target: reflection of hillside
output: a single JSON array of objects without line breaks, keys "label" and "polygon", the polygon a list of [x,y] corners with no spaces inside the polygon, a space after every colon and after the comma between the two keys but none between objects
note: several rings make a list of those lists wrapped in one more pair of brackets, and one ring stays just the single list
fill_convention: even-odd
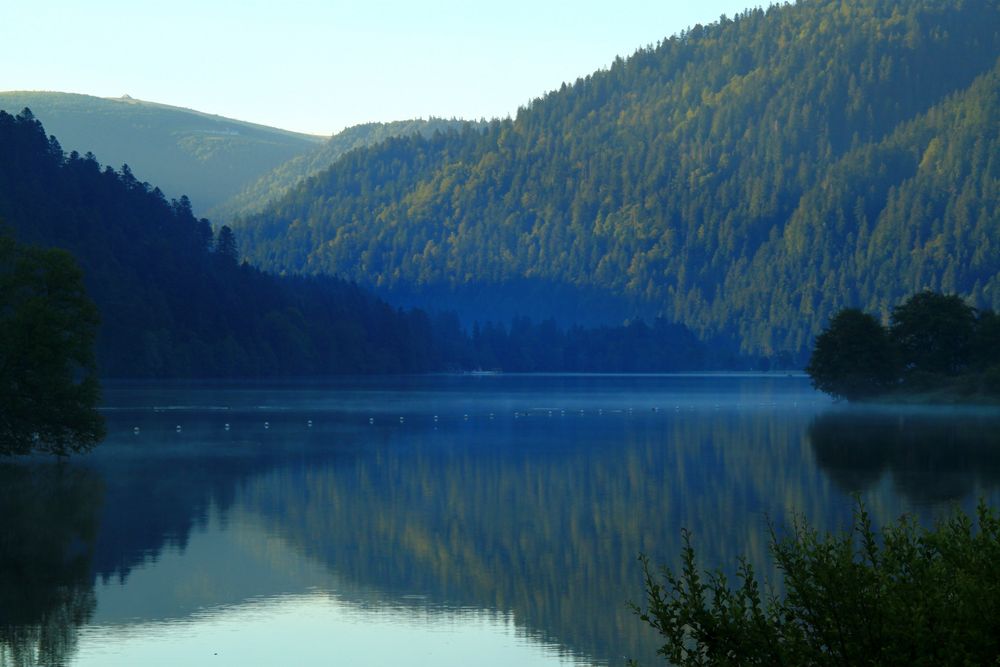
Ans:
[{"label": "reflection of hillside", "polygon": [[[474,607],[510,613],[526,632],[616,665],[624,653],[638,653],[648,665],[654,663],[655,640],[624,606],[642,593],[636,557],[642,551],[661,561],[676,556],[680,527],[691,526],[708,562],[733,562],[746,551],[760,564],[767,553],[762,531],[764,511],[781,521],[783,502],[831,510],[798,442],[804,423],[764,416],[727,413],[706,420],[704,415],[546,419],[542,417],[434,432],[410,432],[346,466],[278,468],[248,484],[238,504],[270,521],[272,529],[328,565],[339,576],[397,602],[410,593],[446,607]],[[786,493],[772,506],[775,488]]]},{"label": "reflection of hillside", "polygon": [[[482,609],[514,619],[520,631],[601,663],[621,664],[624,652],[656,665],[655,640],[624,606],[643,593],[635,556],[642,551],[661,563],[676,559],[680,527],[691,527],[702,563],[732,565],[744,552],[768,576],[765,513],[779,525],[795,510],[822,529],[834,528],[850,517],[851,502],[828,478],[849,488],[871,488],[866,497],[879,521],[910,508],[890,486],[873,484],[887,470],[910,497],[941,497],[998,481],[996,455],[973,442],[973,432],[989,433],[995,425],[980,421],[932,438],[951,443],[948,458],[912,442],[933,429],[926,422],[893,437],[900,423],[865,422],[845,441],[845,426],[824,416],[809,431],[813,452],[803,443],[810,414],[784,408],[690,409],[575,415],[540,411],[529,417],[424,422],[408,415],[405,423],[305,425],[300,415],[272,416],[269,431],[253,415],[184,414],[182,433],[174,433],[173,416],[151,415],[132,436],[134,417],[112,419],[112,438],[80,466],[64,466],[61,479],[54,473],[0,486],[1,508],[24,519],[11,522],[1,556],[12,562],[11,535],[27,535],[57,509],[16,504],[47,484],[59,488],[72,510],[54,536],[73,547],[62,554],[85,554],[84,571],[126,579],[125,598],[132,568],[159,559],[169,572],[190,571],[219,585],[155,596],[158,602],[137,604],[132,616],[183,617],[194,608],[292,590],[332,591],[343,601],[380,610],[397,608],[420,611]],[[22,638],[34,631],[33,646],[69,646],[94,601],[89,575],[70,574],[64,597],[47,598],[42,584],[35,604],[52,611],[5,621],[4,650],[11,651],[14,624]],[[944,471],[962,482],[948,493],[921,496],[926,477]],[[168,592],[177,582],[150,569],[132,594]],[[3,578],[3,610],[15,594],[29,597],[20,579]],[[894,446],[878,448],[869,443],[894,439]],[[46,564],[36,574],[61,571]]]},{"label": "reflection of hillside", "polygon": [[63,665],[76,650],[78,629],[90,618],[95,604],[90,569],[102,492],[99,476],[85,469],[57,464],[39,465],[0,465],[0,520],[3,524],[0,534],[0,666]]},{"label": "reflection of hillside", "polygon": [[1000,418],[996,415],[964,415],[958,416],[878,413],[861,413],[850,411],[822,414],[809,425],[808,436],[820,467],[845,491],[863,491],[874,485],[888,470],[902,493],[921,504],[960,499],[983,489],[1000,485]]},{"label": "reflection of hillside", "polygon": [[[210,507],[226,513],[232,504],[238,488],[248,478],[289,460],[311,460],[321,455],[325,434],[320,431],[298,431],[292,439],[277,421],[274,430],[262,430],[260,420],[200,413],[169,417],[154,413],[142,418],[131,417],[125,429],[123,423],[111,422],[111,428],[119,431],[102,445],[93,464],[106,479],[106,501],[101,518],[102,529],[95,545],[94,568],[96,574],[106,579],[113,577],[124,579],[132,568],[150,560],[154,561],[165,547],[184,548],[193,529],[206,526]],[[185,427],[181,434],[174,431],[173,421],[184,421]],[[140,436],[131,435],[131,424],[140,424]],[[227,419],[233,422],[231,431],[223,431],[222,426]]]}]

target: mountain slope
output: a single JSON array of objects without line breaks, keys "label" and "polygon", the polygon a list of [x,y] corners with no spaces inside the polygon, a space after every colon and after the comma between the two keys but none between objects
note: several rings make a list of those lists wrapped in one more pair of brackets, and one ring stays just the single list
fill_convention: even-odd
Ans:
[{"label": "mountain slope", "polygon": [[465,121],[433,119],[383,123],[368,123],[351,127],[336,134],[317,148],[288,160],[243,189],[239,193],[211,209],[208,214],[217,223],[224,224],[239,216],[245,216],[263,210],[270,202],[279,198],[299,182],[328,168],[347,152],[357,148],[371,146],[392,137],[420,134],[425,136],[470,124]]},{"label": "mountain slope", "polygon": [[232,237],[221,232],[216,242],[207,220],[194,218],[187,198],[168,202],[160,192],[140,182],[128,171],[102,170],[95,160],[66,155],[37,120],[25,113],[15,117],[0,111],[0,233],[12,230],[20,242],[65,248],[74,254],[83,270],[88,291],[100,310],[101,320],[97,351],[101,375],[123,377],[186,377],[302,375],[377,372],[419,372],[443,367],[430,320],[423,312],[400,312],[351,284],[336,279],[280,279],[238,263]]},{"label": "mountain slope", "polygon": [[[973,91],[989,89],[1000,52],[1000,2],[948,0],[819,0],[750,11],[707,27],[698,26],[534,102],[514,119],[428,138],[402,138],[350,154],[258,215],[241,222],[246,254],[259,265],[277,270],[336,273],[394,292],[422,295],[479,290],[478,302],[488,304],[518,280],[542,286],[520,305],[534,314],[559,308],[558,287],[612,294],[634,312],[655,313],[705,332],[738,336],[746,352],[803,354],[811,337],[835,308],[847,304],[888,306],[919,287],[954,289],[975,298],[978,306],[1000,306],[997,281],[995,177],[987,157],[966,165],[941,163],[954,173],[913,175],[934,143],[928,165],[968,142],[967,131],[937,120],[958,104],[958,116],[991,118],[993,98]],[[862,216],[827,219],[841,209],[818,206],[838,173],[857,176],[840,197],[863,202]],[[911,223],[918,208],[941,239],[935,248]],[[967,214],[982,218],[958,231],[953,215],[965,190]],[[803,245],[797,233],[839,224],[822,242]],[[997,155],[999,147],[988,132],[975,155]]]},{"label": "mountain slope", "polygon": [[314,149],[324,138],[290,132],[175,107],[125,98],[111,99],[55,92],[2,92],[0,96],[0,109],[15,115],[26,107],[58,138],[67,151],[93,152],[102,163],[118,166],[127,163],[138,179],[156,184],[170,197],[188,196],[199,213],[207,211],[285,161]]}]

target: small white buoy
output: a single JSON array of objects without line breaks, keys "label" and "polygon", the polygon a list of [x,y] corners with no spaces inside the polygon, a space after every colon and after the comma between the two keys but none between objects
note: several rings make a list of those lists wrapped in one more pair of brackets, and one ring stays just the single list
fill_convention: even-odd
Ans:
[{"label": "small white buoy", "polygon": [[264,427],[265,429],[269,429],[269,422],[267,421],[264,422]]},{"label": "small white buoy", "polygon": [[369,419],[369,424],[374,424],[374,419],[375,418],[371,417]]},{"label": "small white buoy", "polygon": [[225,423],[224,425],[224,429],[227,431],[230,430],[230,425],[229,423]]},{"label": "small white buoy", "polygon": [[489,419],[492,420],[494,419],[494,413],[489,413]]},{"label": "small white buoy", "polygon": [[177,425],[175,430],[177,431],[175,432],[180,432],[182,431],[182,427],[179,425]]},{"label": "small white buoy", "polygon": [[136,425],[133,429],[133,434],[138,435],[140,432],[140,428],[137,426]]},{"label": "small white buoy", "polygon": [[433,416],[433,421],[436,422],[438,422],[439,418],[438,414]]},{"label": "small white buoy", "polygon": [[405,421],[403,416],[400,416],[399,418],[399,422],[402,423]]},{"label": "small white buoy", "polygon": [[310,419],[311,420],[307,420],[307,427],[311,427],[310,428],[313,426],[313,421]]},{"label": "small white buoy", "polygon": [[603,415],[603,409],[598,409],[598,415]]},{"label": "small white buoy", "polygon": [[463,419],[468,422],[469,416],[468,414],[464,414]]}]

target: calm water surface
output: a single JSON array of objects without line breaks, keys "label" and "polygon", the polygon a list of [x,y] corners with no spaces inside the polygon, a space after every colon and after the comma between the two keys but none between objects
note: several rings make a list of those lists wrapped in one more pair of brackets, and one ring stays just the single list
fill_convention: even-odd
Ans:
[{"label": "calm water surface", "polygon": [[744,553],[768,575],[766,526],[800,514],[822,528],[835,529],[849,521],[857,492],[880,521],[908,511],[929,522],[956,503],[971,509],[979,497],[1000,502],[1000,414],[960,409],[847,409],[812,391],[803,376],[502,376],[343,380],[305,384],[113,384],[104,389],[110,437],[94,453],[59,466],[46,460],[0,464],[0,665],[622,665],[628,655],[654,666],[657,642],[625,606],[643,596],[637,554],[675,564],[681,527],[691,528],[704,565],[729,567]]}]

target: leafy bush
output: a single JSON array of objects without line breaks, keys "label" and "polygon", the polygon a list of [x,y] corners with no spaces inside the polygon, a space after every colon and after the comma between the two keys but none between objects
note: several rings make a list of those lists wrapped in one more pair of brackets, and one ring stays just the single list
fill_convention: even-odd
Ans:
[{"label": "leafy bush", "polygon": [[680,573],[664,567],[655,572],[646,557],[641,557],[645,577],[646,608],[631,605],[638,616],[658,631],[666,641],[658,652],[675,665],[1000,665],[1000,515],[980,501],[976,521],[958,510],[931,529],[924,529],[906,515],[877,534],[860,502],[851,531],[838,535],[822,534],[802,522],[796,522],[787,537],[778,538],[772,527],[771,552],[784,580],[784,594],[763,594],[750,563],[741,559],[738,570],[739,586],[731,587],[722,571],[699,572],[689,533],[685,532]]}]

